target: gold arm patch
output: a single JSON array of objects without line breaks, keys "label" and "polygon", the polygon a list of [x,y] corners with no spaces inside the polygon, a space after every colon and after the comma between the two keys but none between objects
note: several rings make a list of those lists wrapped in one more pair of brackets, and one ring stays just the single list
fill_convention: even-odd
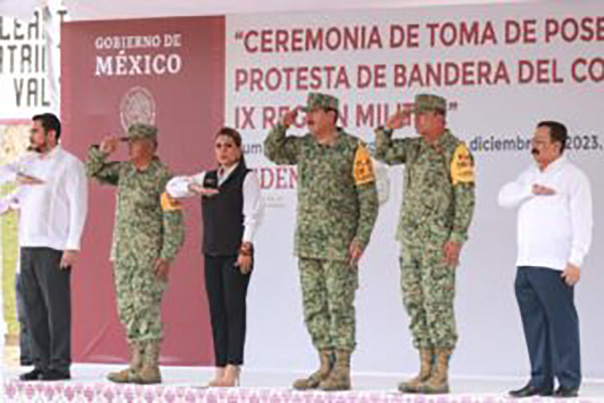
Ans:
[{"label": "gold arm patch", "polygon": [[356,151],[355,156],[353,168],[353,174],[355,185],[359,186],[364,184],[371,183],[375,181],[375,176],[371,159],[370,155],[364,143],[359,141],[359,144]]},{"label": "gold arm patch", "polygon": [[163,211],[171,211],[182,210],[182,206],[180,202],[176,199],[172,197],[166,192],[164,192],[161,196],[161,207]]},{"label": "gold arm patch", "polygon": [[467,147],[463,142],[456,147],[451,164],[451,177],[453,185],[460,183],[473,183],[475,179],[474,161]]}]

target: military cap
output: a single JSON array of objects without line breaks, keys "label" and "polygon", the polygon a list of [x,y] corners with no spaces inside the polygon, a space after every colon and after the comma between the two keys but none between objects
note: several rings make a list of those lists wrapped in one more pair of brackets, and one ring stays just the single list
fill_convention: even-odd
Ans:
[{"label": "military cap", "polygon": [[157,141],[157,135],[158,131],[157,127],[148,124],[140,123],[135,123],[130,125],[128,131],[128,140],[142,139],[146,139],[153,140]]},{"label": "military cap", "polygon": [[309,93],[307,100],[307,105],[301,109],[306,112],[315,109],[330,109],[339,110],[339,100],[335,97],[327,94],[319,93]]},{"label": "military cap", "polygon": [[446,113],[447,108],[447,104],[446,99],[437,95],[429,94],[419,94],[415,96],[414,105],[414,112],[419,113],[436,111]]}]

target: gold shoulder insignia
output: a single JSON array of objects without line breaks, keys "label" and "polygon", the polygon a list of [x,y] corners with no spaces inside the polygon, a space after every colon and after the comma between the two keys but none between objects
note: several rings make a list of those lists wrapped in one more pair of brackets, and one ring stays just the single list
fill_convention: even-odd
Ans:
[{"label": "gold shoulder insignia", "polygon": [[355,185],[359,186],[364,184],[371,183],[375,181],[375,176],[371,159],[370,155],[364,143],[359,140],[358,146],[355,155],[353,169],[353,174]]},{"label": "gold shoulder insignia", "polygon": [[182,210],[182,205],[179,200],[176,199],[172,197],[166,192],[164,192],[161,196],[161,207],[163,211],[171,211]]},{"label": "gold shoulder insignia", "polygon": [[473,183],[475,180],[475,174],[473,158],[464,142],[460,143],[455,150],[451,163],[451,178],[453,185],[460,183]]}]

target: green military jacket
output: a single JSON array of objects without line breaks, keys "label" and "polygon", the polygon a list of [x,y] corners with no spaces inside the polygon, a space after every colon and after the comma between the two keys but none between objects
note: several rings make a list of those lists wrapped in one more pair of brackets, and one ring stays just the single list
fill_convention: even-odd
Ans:
[{"label": "green military jacket", "polygon": [[364,145],[359,139],[339,129],[334,145],[320,145],[310,133],[302,137],[294,136],[287,136],[285,127],[279,124],[270,132],[265,141],[265,154],[268,159],[279,164],[297,165],[298,173],[298,193],[297,222],[295,238],[295,250],[298,257],[339,260],[347,260],[351,241],[356,240],[362,248],[367,245],[378,214],[378,197],[370,157]]},{"label": "green military jacket", "polygon": [[469,227],[473,216],[475,201],[475,183],[473,159],[465,144],[447,130],[432,146],[421,137],[398,139],[392,139],[392,132],[379,127],[376,131],[375,158],[390,165],[405,164],[403,202],[399,224],[397,230],[397,240],[402,241],[411,241],[417,229],[428,229],[435,233],[435,238],[455,241],[461,243],[467,240]]},{"label": "green military jacket", "polygon": [[172,260],[184,242],[184,229],[182,211],[178,205],[163,194],[167,183],[171,176],[166,166],[156,156],[145,170],[139,170],[129,161],[117,162],[106,162],[106,156],[97,146],[90,147],[86,168],[89,176],[97,179],[100,183],[117,186],[117,201],[111,253],[111,260],[120,265],[149,266],[158,258]]}]

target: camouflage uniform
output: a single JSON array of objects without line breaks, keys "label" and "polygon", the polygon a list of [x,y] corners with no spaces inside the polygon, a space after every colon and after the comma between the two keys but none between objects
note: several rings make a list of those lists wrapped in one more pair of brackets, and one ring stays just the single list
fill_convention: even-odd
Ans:
[{"label": "camouflage uniform", "polygon": [[[161,298],[167,284],[157,279],[153,270],[156,259],[161,258],[170,261],[174,258],[183,243],[184,229],[181,209],[163,194],[166,185],[171,176],[167,167],[156,156],[145,170],[138,170],[131,161],[117,162],[106,162],[107,155],[101,152],[97,146],[92,146],[89,151],[87,166],[88,175],[97,179],[100,183],[117,186],[117,203],[110,261],[114,263],[114,276],[119,316],[121,321],[126,328],[129,341],[143,345],[147,342],[159,342],[162,337],[161,310]],[[149,138],[155,139],[157,130],[150,126],[135,124],[129,129],[129,139]]]},{"label": "camouflage uniform", "polygon": [[[351,352],[355,347],[355,324],[354,295],[358,285],[358,272],[349,266],[349,249],[353,239],[363,248],[367,245],[378,213],[378,198],[370,158],[364,144],[358,139],[339,129],[333,145],[320,145],[310,133],[302,137],[286,136],[286,128],[278,123],[265,139],[265,152],[268,159],[279,164],[298,165],[298,191],[297,224],[295,236],[295,252],[298,257],[303,298],[305,322],[315,347],[320,351],[336,349]],[[337,109],[338,99],[322,94],[310,94],[308,104],[310,108]]]},{"label": "camouflage uniform", "polygon": [[[377,128],[375,158],[390,165],[405,164],[403,202],[399,224],[397,228],[397,240],[401,242],[401,284],[404,305],[410,317],[410,327],[415,347],[420,350],[446,348],[450,351],[456,346],[457,335],[453,307],[455,288],[455,269],[446,265],[443,248],[446,241],[454,241],[461,244],[467,240],[467,234],[474,210],[474,181],[473,160],[465,144],[447,130],[431,146],[421,137],[392,140],[392,131]],[[446,110],[446,102],[443,98],[431,95],[417,95],[416,100],[416,113],[438,109]]]}]

